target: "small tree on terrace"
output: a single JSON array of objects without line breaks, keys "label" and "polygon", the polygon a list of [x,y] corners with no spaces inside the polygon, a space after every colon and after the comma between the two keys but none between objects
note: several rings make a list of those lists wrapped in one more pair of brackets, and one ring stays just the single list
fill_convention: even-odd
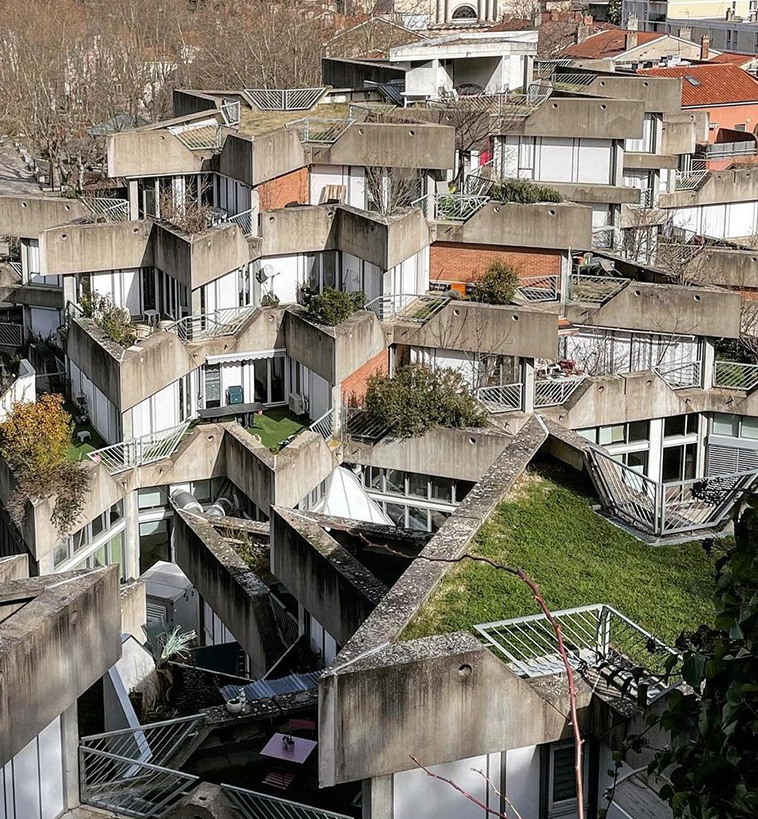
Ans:
[{"label": "small tree on terrace", "polygon": [[471,297],[473,301],[496,305],[503,305],[511,303],[516,290],[519,284],[519,275],[517,270],[502,259],[497,259],[491,263],[483,275],[474,285],[474,291]]},{"label": "small tree on terrace", "polygon": [[399,369],[393,377],[382,374],[376,374],[370,377],[365,399],[366,409],[370,415],[402,437],[415,437],[434,427],[449,427],[456,428],[486,426],[487,415],[469,391],[461,375],[455,370],[443,368],[435,370],[420,364],[412,364]]},{"label": "small tree on terrace", "polygon": [[63,408],[63,396],[49,394],[42,396],[38,402],[15,404],[5,422],[0,425],[0,452],[16,479],[17,485],[7,504],[9,515],[18,526],[23,522],[26,503],[32,499],[41,499],[56,496],[52,520],[59,532],[64,533],[70,530],[81,510],[89,483],[89,477],[80,464],[68,459],[68,451],[71,441],[73,426],[71,417]]}]

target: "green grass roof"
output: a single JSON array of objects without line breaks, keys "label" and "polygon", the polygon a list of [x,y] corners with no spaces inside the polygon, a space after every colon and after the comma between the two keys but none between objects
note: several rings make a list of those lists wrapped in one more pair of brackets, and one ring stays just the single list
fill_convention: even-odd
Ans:
[{"label": "green grass roof", "polygon": [[[592,510],[593,496],[581,482],[581,476],[549,463],[528,469],[509,496],[480,529],[469,551],[521,569],[537,582],[549,608],[557,610],[598,603],[607,603],[658,637],[670,643],[683,630],[713,619],[712,595],[715,558],[706,556],[699,541],[676,545],[656,546],[645,544]],[[525,585],[514,577],[489,566],[465,560],[448,571],[441,584],[404,633],[405,638],[470,629],[472,625],[538,613],[538,609]]]}]

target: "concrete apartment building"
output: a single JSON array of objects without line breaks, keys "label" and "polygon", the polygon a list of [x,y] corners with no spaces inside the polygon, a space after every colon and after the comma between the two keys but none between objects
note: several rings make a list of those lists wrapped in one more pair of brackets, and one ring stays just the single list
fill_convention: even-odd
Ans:
[{"label": "concrete apartment building", "polygon": [[[500,812],[510,800],[525,819],[553,819],[576,808],[566,675],[543,616],[468,621],[458,630],[417,629],[429,600],[531,463],[548,458],[588,477],[604,514],[650,542],[719,532],[738,493],[758,476],[758,365],[726,360],[719,350],[746,330],[746,299],[758,289],[758,260],[743,240],[757,232],[758,176],[750,167],[693,169],[710,145],[707,116],[682,108],[681,79],[534,61],[536,36],[520,32],[496,48],[486,34],[473,58],[457,37],[399,47],[384,64],[352,61],[369,83],[336,89],[176,91],[174,119],[108,137],[108,175],[121,187],[119,197],[70,199],[48,195],[0,196],[0,232],[17,239],[18,254],[2,266],[6,346],[19,349],[28,334],[48,339],[49,356],[34,352],[9,389],[27,401],[17,381],[62,366],[92,484],[75,532],[60,537],[51,522],[52,498],[29,504],[20,528],[3,511],[1,549],[18,573],[0,592],[16,642],[0,640],[2,711],[15,714],[10,739],[1,743],[5,819],[55,819],[79,800],[116,816],[459,817],[485,813],[418,768],[412,757]],[[603,600],[557,613],[574,647],[589,817],[602,809],[613,752],[664,703],[678,680],[665,679],[664,660],[674,650]],[[455,368],[489,414],[488,427],[437,430],[406,440],[371,422],[362,405],[369,377],[412,363]],[[39,636],[40,643],[71,638],[53,657],[87,657],[54,696],[37,687],[44,709],[19,700],[29,687],[12,653],[76,594],[94,597],[77,609],[76,631]],[[198,632],[192,662],[170,663],[171,687],[186,691],[189,711],[174,719],[147,720],[168,663],[153,663],[141,627]],[[450,191],[458,166],[455,128],[436,116],[460,85],[480,85],[488,161],[468,161],[462,184]],[[645,753],[627,758],[607,816],[670,816],[644,775]],[[512,304],[490,306],[464,297],[494,259],[504,259],[520,271]],[[54,754],[61,784],[28,807],[13,788],[35,741],[38,762]],[[303,304],[327,288],[364,293],[366,305],[336,327],[315,323]],[[85,309],[91,293],[106,296],[133,317],[128,347],[114,341]],[[499,198],[499,182],[515,178],[555,190],[563,199],[526,204]],[[102,708],[98,723],[72,727],[72,710],[84,692]],[[293,734],[301,768],[269,763]],[[384,93],[371,79],[391,67],[408,80]],[[257,425],[262,417],[296,424],[274,441]],[[8,501],[14,476],[0,464],[0,500]],[[208,222],[189,227],[185,217],[200,202]],[[378,95],[398,91],[405,106],[391,109]],[[51,661],[44,685],[53,687],[61,670]],[[718,496],[703,501],[702,484]]]}]

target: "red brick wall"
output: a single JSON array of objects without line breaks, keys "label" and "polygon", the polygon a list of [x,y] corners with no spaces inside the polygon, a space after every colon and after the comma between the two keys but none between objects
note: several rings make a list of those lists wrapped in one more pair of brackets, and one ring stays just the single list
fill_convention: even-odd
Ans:
[{"label": "red brick wall", "polygon": [[268,211],[284,207],[288,203],[295,201],[301,204],[307,204],[309,196],[309,177],[307,168],[301,168],[260,184],[256,189],[259,195],[259,207],[261,211]]},{"label": "red brick wall", "polygon": [[342,402],[352,406],[357,406],[361,405],[367,389],[369,377],[376,373],[389,373],[389,350],[384,350],[370,359],[342,382]]},{"label": "red brick wall", "polygon": [[561,270],[561,252],[554,250],[527,250],[495,245],[472,245],[439,242],[432,244],[430,251],[430,281],[470,282],[480,277],[494,260],[501,259],[518,269],[522,278],[537,276],[559,274]]}]

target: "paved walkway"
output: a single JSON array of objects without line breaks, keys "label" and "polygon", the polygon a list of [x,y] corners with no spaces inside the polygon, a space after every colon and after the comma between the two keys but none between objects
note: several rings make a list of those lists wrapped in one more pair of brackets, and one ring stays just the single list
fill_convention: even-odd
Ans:
[{"label": "paved walkway", "polygon": [[15,194],[25,194],[40,193],[41,189],[34,178],[28,171],[16,149],[15,149],[8,139],[0,148],[0,195]]}]

